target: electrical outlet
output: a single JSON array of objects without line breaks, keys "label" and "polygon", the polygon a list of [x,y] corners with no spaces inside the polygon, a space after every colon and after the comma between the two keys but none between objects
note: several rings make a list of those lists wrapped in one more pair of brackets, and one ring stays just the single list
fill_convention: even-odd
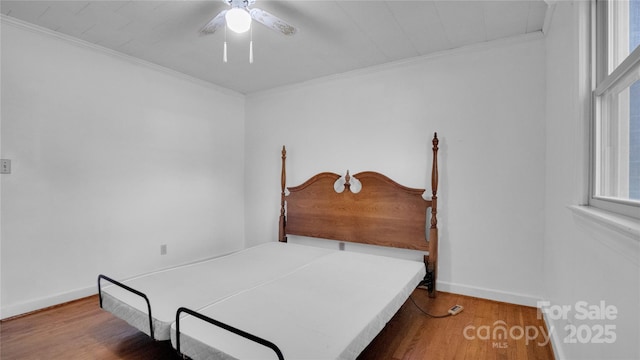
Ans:
[{"label": "electrical outlet", "polygon": [[345,249],[345,243],[341,242],[339,244],[339,249],[340,251],[344,251]]},{"label": "electrical outlet", "polygon": [[160,248],[160,255],[166,255],[167,253],[167,246],[166,244],[162,244]]},{"label": "electrical outlet", "polygon": [[1,159],[0,162],[0,174],[11,174],[11,160],[9,159]]}]

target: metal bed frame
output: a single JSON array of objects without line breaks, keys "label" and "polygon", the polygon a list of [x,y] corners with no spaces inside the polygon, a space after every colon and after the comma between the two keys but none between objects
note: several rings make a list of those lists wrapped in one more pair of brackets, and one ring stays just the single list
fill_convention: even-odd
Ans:
[{"label": "metal bed frame", "polygon": [[108,277],[104,275],[100,274],[98,277],[98,281],[99,299],[100,308],[103,308],[103,299],[101,285],[101,280],[103,279],[130,292],[143,298],[146,302],[148,311],[148,315],[150,332],[150,337],[155,341],[154,333],[153,320],[151,310],[151,305],[147,295],[122,283]]},{"label": "metal bed frame", "polygon": [[[206,322],[243,337],[273,350],[277,356],[279,360],[285,360],[281,351],[274,343],[211,318],[201,314],[193,310],[184,307],[180,307],[176,313],[176,351],[182,357],[180,341],[180,313],[186,313]],[[153,321],[150,302],[147,295],[107,276],[100,274],[98,277],[98,287],[100,308],[103,308],[103,301],[101,280],[105,280],[130,292],[143,298],[147,304],[149,324],[150,336],[155,341],[154,332]]]},{"label": "metal bed frame", "polygon": [[[426,200],[422,198],[423,189],[411,189],[400,185],[380,174],[371,172],[366,172],[354,175],[369,178],[389,184],[394,188],[399,189],[418,200],[413,200],[419,203],[418,207],[425,209],[430,208],[432,213],[428,238],[424,230],[419,231],[418,235],[412,234],[417,238],[417,242],[406,244],[392,244],[391,247],[398,247],[429,251],[429,255],[424,257],[424,261],[427,271],[424,279],[420,282],[419,286],[428,289],[430,297],[435,297],[436,293],[437,251],[438,245],[437,208],[438,167],[437,162],[438,142],[437,133],[434,133],[433,142],[432,187],[432,200]],[[380,240],[368,241],[348,236],[324,233],[323,230],[311,230],[311,233],[299,232],[298,228],[287,231],[294,223],[288,225],[285,210],[285,202],[293,202],[295,196],[285,196],[285,186],[286,172],[285,167],[286,151],[283,146],[282,155],[282,168],[281,181],[282,193],[279,232],[279,241],[287,242],[287,234],[292,234],[333,239],[344,241],[367,243],[377,245],[390,246],[384,241]],[[180,356],[185,357],[181,352],[180,335],[180,314],[185,313],[213,325],[269,348],[275,352],[279,360],[285,360],[282,352],[274,343],[214,319],[190,309],[181,306],[176,312],[175,322],[176,326],[176,351]],[[101,285],[101,280],[107,281],[143,298],[147,303],[150,337],[155,340],[153,322],[150,302],[147,295],[107,276],[100,274],[98,278],[98,284],[100,307],[103,308],[103,301]],[[330,185],[341,176],[331,173],[321,173],[310,179],[302,185],[288,189],[292,194],[301,190],[317,181],[321,182],[323,178],[329,178]],[[349,177],[348,172],[345,187],[349,188]],[[425,220],[418,218],[418,224]],[[329,211],[336,211],[332,207]],[[420,242],[426,240],[425,244]]]},{"label": "metal bed frame", "polygon": [[277,355],[279,360],[284,360],[284,357],[280,349],[273,343],[269,341],[219,321],[197,312],[181,306],[176,313],[176,350],[179,355],[184,355],[181,353],[180,336],[180,315],[182,312],[186,313],[206,322],[243,337],[273,350]]}]

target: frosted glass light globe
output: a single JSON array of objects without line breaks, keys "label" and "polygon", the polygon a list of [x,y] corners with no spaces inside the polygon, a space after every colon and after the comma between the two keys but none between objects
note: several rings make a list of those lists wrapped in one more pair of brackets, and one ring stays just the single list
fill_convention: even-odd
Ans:
[{"label": "frosted glass light globe", "polygon": [[225,18],[227,26],[233,31],[237,33],[243,33],[249,30],[251,23],[251,17],[249,13],[245,10],[240,8],[232,8],[225,14]]}]

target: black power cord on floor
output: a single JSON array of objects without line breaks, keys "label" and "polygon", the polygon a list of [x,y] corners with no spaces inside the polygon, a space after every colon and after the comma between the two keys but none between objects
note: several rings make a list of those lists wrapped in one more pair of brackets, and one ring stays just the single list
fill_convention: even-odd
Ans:
[{"label": "black power cord on floor", "polygon": [[420,307],[410,295],[409,298],[416,308],[425,315],[430,317],[433,318],[443,318],[455,315],[462,311],[463,309],[464,308],[460,305],[456,305],[449,309],[448,313],[440,315],[433,315],[427,312]]},{"label": "black power cord on floor", "polygon": [[443,318],[448,317],[453,315],[449,313],[441,315],[433,315],[427,312],[420,307],[410,295],[409,298],[416,308],[425,315],[430,317],[433,318]]}]

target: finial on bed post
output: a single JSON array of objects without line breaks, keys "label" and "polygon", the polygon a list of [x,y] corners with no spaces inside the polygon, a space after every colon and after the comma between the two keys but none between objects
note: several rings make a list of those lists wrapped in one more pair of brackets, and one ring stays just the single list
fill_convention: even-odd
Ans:
[{"label": "finial on bed post", "polygon": [[351,192],[350,185],[351,187],[350,181],[351,177],[349,173],[349,170],[347,170],[345,177],[345,183],[344,185],[345,189]]},{"label": "finial on bed post", "polygon": [[437,268],[438,246],[437,210],[438,171],[437,155],[439,148],[439,140],[437,136],[437,132],[434,132],[432,143],[433,145],[432,152],[433,150],[432,175],[432,211],[429,241],[429,255],[427,258],[427,276],[431,279],[432,283],[431,289],[429,291],[429,297],[435,297],[436,293],[436,278]]},{"label": "finial on bed post", "polygon": [[283,145],[281,155],[282,160],[281,171],[281,205],[279,223],[279,233],[278,240],[281,242],[287,242],[285,231],[286,222],[285,213],[285,199],[286,177],[286,169],[285,165],[286,157],[286,149]]}]

